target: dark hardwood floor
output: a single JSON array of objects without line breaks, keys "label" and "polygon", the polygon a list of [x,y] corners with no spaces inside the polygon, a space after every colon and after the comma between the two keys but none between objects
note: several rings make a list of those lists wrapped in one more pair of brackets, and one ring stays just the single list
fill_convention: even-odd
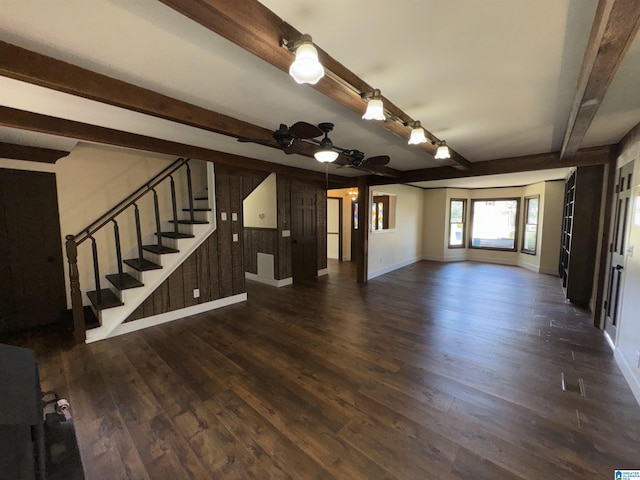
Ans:
[{"label": "dark hardwood floor", "polygon": [[[70,399],[87,478],[92,479],[431,479],[586,479],[613,478],[614,469],[640,469],[640,409],[616,365],[601,332],[591,327],[590,315],[564,300],[558,277],[535,274],[520,268],[486,264],[422,262],[357,285],[353,265],[330,262],[330,274],[314,283],[278,288],[247,282],[248,302],[86,346],[68,348],[65,340],[54,336],[23,337],[13,341],[35,348],[40,359],[43,389],[54,389]],[[568,385],[583,386],[585,396],[560,388],[563,372]]]}]

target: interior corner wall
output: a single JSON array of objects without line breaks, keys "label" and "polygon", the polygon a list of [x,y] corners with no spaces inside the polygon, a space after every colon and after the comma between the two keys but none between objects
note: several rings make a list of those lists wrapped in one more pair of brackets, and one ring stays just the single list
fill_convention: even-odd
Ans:
[{"label": "interior corner wall", "polygon": [[244,227],[277,229],[277,206],[276,173],[271,173],[268,177],[261,182],[243,201],[244,223]]},{"label": "interior corner wall", "polygon": [[538,251],[540,256],[539,271],[541,273],[553,275],[558,275],[558,268],[561,239],[562,221],[564,201],[564,193],[565,185],[563,181],[548,181],[544,183],[544,195],[541,199],[541,223],[539,227]]},{"label": "interior corner wall", "polygon": [[436,261],[445,261],[445,246],[447,241],[446,237],[447,233],[446,229],[447,223],[447,189],[443,188],[437,189],[427,189],[423,191],[423,238],[422,259]]},{"label": "interior corner wall", "polygon": [[378,193],[396,195],[396,225],[394,229],[373,232],[369,233],[368,252],[368,278],[372,278],[389,272],[420,260],[422,256],[423,249],[422,245],[424,210],[423,190],[416,187],[395,184],[376,187],[371,187],[371,194]]}]

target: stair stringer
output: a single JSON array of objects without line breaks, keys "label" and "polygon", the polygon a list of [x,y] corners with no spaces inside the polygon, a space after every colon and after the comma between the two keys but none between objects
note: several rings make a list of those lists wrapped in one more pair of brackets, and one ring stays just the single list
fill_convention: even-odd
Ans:
[{"label": "stair stringer", "polygon": [[210,212],[199,212],[206,216],[208,223],[203,225],[190,225],[194,238],[180,239],[172,241],[180,252],[158,256],[147,251],[144,256],[162,265],[162,269],[139,272],[134,272],[144,284],[145,286],[122,291],[120,295],[124,305],[99,311],[101,326],[86,331],[86,344],[109,338],[117,327],[123,323],[194,251],[217,229],[216,217],[214,164],[207,161],[207,189]]}]

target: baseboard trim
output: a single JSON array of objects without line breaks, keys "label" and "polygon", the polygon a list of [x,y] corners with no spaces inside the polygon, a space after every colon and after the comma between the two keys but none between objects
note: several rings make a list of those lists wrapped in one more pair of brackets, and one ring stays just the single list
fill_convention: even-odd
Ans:
[{"label": "baseboard trim", "polygon": [[633,374],[633,370],[629,364],[627,363],[626,359],[619,349],[614,350],[614,358],[620,369],[635,398],[640,406],[640,379],[636,378]]},{"label": "baseboard trim", "polygon": [[604,333],[605,340],[606,340],[612,351],[614,354],[616,349],[615,344],[613,340],[610,336],[606,330],[602,333]]},{"label": "baseboard trim", "polygon": [[173,321],[190,316],[242,302],[247,300],[247,294],[243,293],[209,302],[188,307],[130,322],[122,323],[111,332],[109,336],[104,338],[110,338],[132,332]]},{"label": "baseboard trim", "polygon": [[245,272],[245,278],[254,281],[276,287],[282,287],[293,284],[293,278],[291,277],[285,279],[281,279],[281,280],[265,278],[249,272]]},{"label": "baseboard trim", "polygon": [[385,268],[368,273],[367,279],[372,279],[374,278],[404,267],[418,262],[422,259],[418,258],[415,258],[406,261],[395,264]]},{"label": "baseboard trim", "polygon": [[317,275],[318,277],[322,276],[330,274],[329,273],[328,267],[324,269],[318,270]]}]

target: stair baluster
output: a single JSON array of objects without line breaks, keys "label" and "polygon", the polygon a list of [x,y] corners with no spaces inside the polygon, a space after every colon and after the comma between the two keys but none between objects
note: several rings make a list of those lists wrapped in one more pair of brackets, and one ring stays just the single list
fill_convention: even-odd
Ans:
[{"label": "stair baluster", "polygon": [[111,219],[114,225],[114,232],[116,252],[117,263],[118,273],[120,283],[122,283],[123,270],[122,259],[120,239],[119,231],[119,227],[117,222],[115,219]]},{"label": "stair baluster", "polygon": [[191,223],[195,221],[194,212],[193,198],[192,183],[190,166],[188,162],[186,163],[187,175],[188,197],[189,201],[190,219]]},{"label": "stair baluster", "polygon": [[136,228],[136,235],[138,251],[138,256],[140,264],[142,264],[143,258],[143,250],[141,230],[140,215],[138,205],[134,202],[134,209]]},{"label": "stair baluster", "polygon": [[161,253],[163,249],[162,240],[161,227],[159,207],[158,195],[156,190],[153,187],[154,207],[155,213],[156,231],[157,241],[158,253]]},{"label": "stair baluster", "polygon": [[179,233],[179,227],[177,213],[177,207],[175,187],[175,183],[174,179],[172,175],[170,175],[170,186],[171,190],[172,208],[173,217],[174,233],[177,234]]},{"label": "stair baluster", "polygon": [[102,294],[101,290],[99,269],[98,260],[98,253],[96,240],[93,236],[89,235],[91,242],[94,267],[94,273],[96,293],[97,304],[100,305],[102,304]]}]

